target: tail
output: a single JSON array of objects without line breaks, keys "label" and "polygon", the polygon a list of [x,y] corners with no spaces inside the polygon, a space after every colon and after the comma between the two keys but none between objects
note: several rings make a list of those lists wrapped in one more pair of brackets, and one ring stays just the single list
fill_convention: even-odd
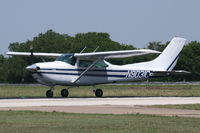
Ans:
[{"label": "tail", "polygon": [[179,57],[180,53],[183,48],[184,45],[186,41],[186,39],[178,37],[174,37],[168,45],[164,50],[157,58],[153,60],[148,62],[138,63],[134,64],[135,67],[140,67],[152,70],[163,71],[169,71],[173,70],[173,69],[175,66]]},{"label": "tail", "polygon": [[174,68],[176,64],[179,57],[180,53],[183,48],[184,45],[186,41],[186,39],[178,37],[174,37],[169,44],[164,50],[157,58],[152,61],[154,67],[158,68],[158,67],[163,70],[170,71]]}]

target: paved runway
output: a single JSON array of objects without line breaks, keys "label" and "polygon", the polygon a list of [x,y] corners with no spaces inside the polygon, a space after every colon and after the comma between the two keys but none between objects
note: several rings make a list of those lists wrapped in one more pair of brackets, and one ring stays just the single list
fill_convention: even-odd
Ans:
[{"label": "paved runway", "polygon": [[40,99],[1,99],[0,102],[0,110],[25,110],[48,111],[48,112],[55,111],[59,112],[80,113],[92,113],[115,114],[125,114],[130,113],[128,114],[136,113],[147,114],[164,115],[168,115],[172,116],[177,115],[177,116],[196,117],[200,117],[200,111],[189,110],[171,109],[159,109],[150,107],[141,107],[140,105],[144,106],[147,105],[156,105],[179,104],[200,104],[200,97],[136,97],[134,98],[62,98],[44,99],[46,98]]},{"label": "paved runway", "polygon": [[44,98],[38,99],[1,99],[0,102],[0,107],[28,107],[32,106],[36,107],[41,106],[88,106],[107,105],[125,105],[129,106],[140,105],[158,105],[177,104],[194,104],[199,103],[200,105],[200,97],[136,97],[134,98],[54,98],[48,99]]}]

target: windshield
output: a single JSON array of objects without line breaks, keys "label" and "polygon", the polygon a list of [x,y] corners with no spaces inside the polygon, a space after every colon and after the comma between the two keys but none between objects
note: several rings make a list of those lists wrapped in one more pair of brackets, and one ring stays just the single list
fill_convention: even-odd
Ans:
[{"label": "windshield", "polygon": [[58,61],[62,61],[72,65],[75,65],[76,61],[76,57],[75,59],[74,54],[64,54],[60,56],[55,60]]}]

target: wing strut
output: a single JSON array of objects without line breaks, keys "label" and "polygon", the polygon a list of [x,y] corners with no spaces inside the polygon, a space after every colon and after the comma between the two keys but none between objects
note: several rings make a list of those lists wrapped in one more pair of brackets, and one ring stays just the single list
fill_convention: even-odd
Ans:
[{"label": "wing strut", "polygon": [[83,53],[84,51],[87,47],[85,46],[81,51],[80,53]]},{"label": "wing strut", "polygon": [[92,52],[95,53],[99,48],[99,46],[97,46],[95,50]]},{"label": "wing strut", "polygon": [[93,67],[95,66],[93,65],[97,65],[96,64],[100,59],[101,61],[101,58],[97,58],[85,71],[81,73],[81,74],[77,79],[72,82],[74,84],[88,71]]}]

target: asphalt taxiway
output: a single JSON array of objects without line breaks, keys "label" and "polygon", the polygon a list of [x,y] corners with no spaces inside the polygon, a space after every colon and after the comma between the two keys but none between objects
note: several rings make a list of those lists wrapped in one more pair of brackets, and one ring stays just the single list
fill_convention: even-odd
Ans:
[{"label": "asphalt taxiway", "polygon": [[87,113],[110,114],[133,114],[137,113],[146,114],[163,115],[172,116],[198,117],[200,117],[200,111],[194,110],[169,109],[156,108],[150,107],[146,107],[149,105],[157,105],[180,104],[200,104],[200,97],[134,97],[132,98],[55,98],[49,99],[45,98],[35,99],[0,99],[0,110],[24,110],[45,111],[50,112],[55,111],[59,112],[78,113]]}]

